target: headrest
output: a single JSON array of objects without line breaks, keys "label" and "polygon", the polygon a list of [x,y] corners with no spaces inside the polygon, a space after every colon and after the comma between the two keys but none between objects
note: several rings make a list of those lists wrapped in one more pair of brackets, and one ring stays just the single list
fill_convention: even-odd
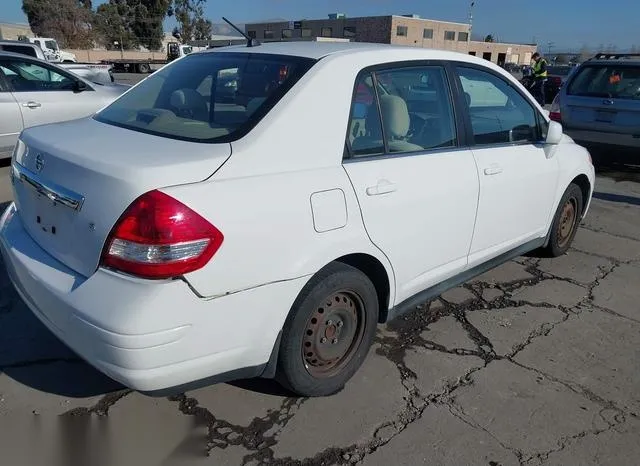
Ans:
[{"label": "headrest", "polygon": [[391,138],[402,138],[406,136],[410,128],[410,118],[406,102],[400,97],[392,95],[382,95],[380,98],[380,103],[382,116],[386,134]]}]

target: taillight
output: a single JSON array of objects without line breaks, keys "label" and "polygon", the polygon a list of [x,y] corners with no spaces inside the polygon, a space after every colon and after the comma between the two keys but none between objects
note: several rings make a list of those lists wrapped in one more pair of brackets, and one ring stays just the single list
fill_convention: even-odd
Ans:
[{"label": "taillight", "polygon": [[220,247],[224,238],[219,230],[198,214],[177,200],[159,191],[151,191],[136,199],[127,209],[113,228],[105,244],[100,265],[143,278],[163,279],[176,277],[199,269],[206,265]]},{"label": "taillight", "polygon": [[561,109],[559,99],[560,95],[558,94],[553,100],[549,114],[549,116],[552,121],[561,122]]}]

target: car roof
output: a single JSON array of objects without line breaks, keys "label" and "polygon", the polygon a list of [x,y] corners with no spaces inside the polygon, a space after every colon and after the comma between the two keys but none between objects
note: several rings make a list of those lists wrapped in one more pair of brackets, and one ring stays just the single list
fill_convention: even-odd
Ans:
[{"label": "car roof", "polygon": [[[23,53],[18,53],[1,50],[0,51],[0,56],[24,59],[26,58],[31,59],[37,61],[46,62],[46,61],[34,56],[22,54]],[[2,45],[1,41],[0,45]]]},{"label": "car roof", "polygon": [[474,58],[461,53],[407,46],[361,42],[305,41],[283,41],[279,42],[269,42],[251,47],[240,45],[209,49],[198,53],[227,53],[231,52],[271,54],[286,55],[310,58],[317,60],[330,55],[339,54],[355,54],[363,52],[379,50],[389,51],[398,50],[415,50],[416,59],[426,59],[433,58],[444,59],[449,58],[458,60],[462,57]]}]

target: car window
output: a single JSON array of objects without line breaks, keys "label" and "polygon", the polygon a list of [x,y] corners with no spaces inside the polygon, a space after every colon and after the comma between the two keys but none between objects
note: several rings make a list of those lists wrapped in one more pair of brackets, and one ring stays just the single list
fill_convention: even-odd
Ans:
[{"label": "car window", "polygon": [[0,49],[1,49],[7,52],[16,53],[31,56],[37,58],[39,57],[35,48],[31,46],[16,45],[6,44],[1,44]]},{"label": "car window", "polygon": [[369,73],[360,75],[355,84],[355,92],[352,104],[349,126],[349,131],[348,136],[351,149],[351,154],[355,156],[376,155],[383,154],[385,149],[382,134],[382,126],[373,84],[373,76]]},{"label": "car window", "polygon": [[618,66],[614,65],[604,66],[592,65],[594,66],[585,66],[578,70],[567,89],[569,95],[612,98],[640,100],[640,66],[636,67],[630,66]]},{"label": "car window", "polygon": [[503,79],[491,73],[472,68],[459,67],[458,71],[463,89],[471,122],[475,144],[482,145],[511,143],[536,142],[540,140],[536,111],[529,101]]},{"label": "car window", "polygon": [[444,69],[436,66],[400,68],[376,72],[377,94],[373,91],[374,74],[364,74],[357,80],[349,124],[349,141],[352,156],[357,157],[380,154],[386,150],[390,153],[407,153],[455,146],[457,142],[451,96]]},{"label": "car window", "polygon": [[313,64],[314,60],[298,57],[263,54],[239,53],[203,53],[189,55],[154,73],[95,116],[98,121],[165,137],[200,142],[223,142],[237,139],[253,127],[257,122]]},{"label": "car window", "polygon": [[456,135],[451,94],[443,67],[433,66],[431,67],[402,68],[375,73],[387,94],[379,94],[379,98],[385,137],[388,150],[392,153],[419,151],[440,148],[452,147],[456,145]]},{"label": "car window", "polygon": [[12,59],[0,61],[0,65],[14,93],[15,92],[59,91],[64,90],[73,90],[75,82],[72,78],[46,66],[25,61]]}]

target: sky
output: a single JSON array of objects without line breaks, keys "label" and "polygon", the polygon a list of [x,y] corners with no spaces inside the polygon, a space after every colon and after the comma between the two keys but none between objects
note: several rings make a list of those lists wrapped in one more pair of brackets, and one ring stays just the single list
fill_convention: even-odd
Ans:
[{"label": "sky", "polygon": [[[636,45],[640,47],[640,28],[638,24],[640,13],[640,0],[617,0],[613,3],[600,0],[476,0],[473,12],[473,34],[494,34],[500,41],[530,43],[536,41],[546,53],[550,41],[554,50],[578,50],[584,45],[596,48],[613,44],[620,50]],[[468,22],[470,0],[226,0],[208,0],[206,15],[215,23],[220,23],[222,15],[237,23],[256,22],[267,19],[282,18],[290,20],[326,18],[329,13],[341,12],[351,17],[396,14],[417,14],[424,18],[461,22]],[[0,22],[27,22],[21,8],[23,0],[0,0]],[[166,21],[165,30],[172,30],[172,21]],[[106,0],[94,0],[94,6]]]}]

